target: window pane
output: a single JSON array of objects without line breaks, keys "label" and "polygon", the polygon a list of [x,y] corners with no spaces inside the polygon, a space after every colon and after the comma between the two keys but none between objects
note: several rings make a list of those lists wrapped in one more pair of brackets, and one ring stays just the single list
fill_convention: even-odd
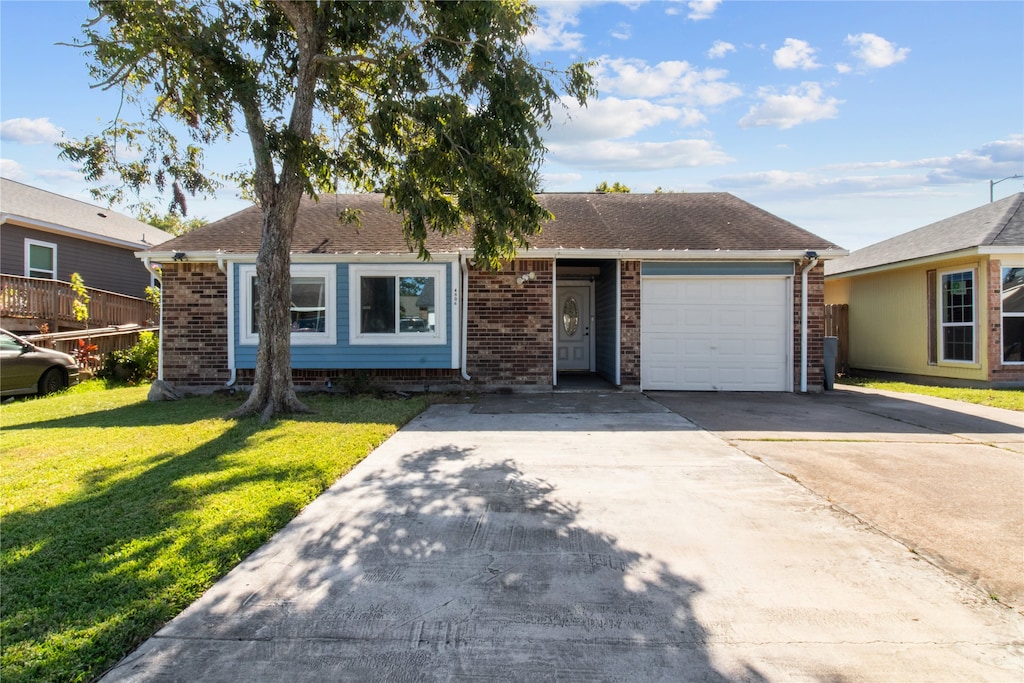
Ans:
[{"label": "window pane", "polygon": [[362,277],[360,281],[361,311],[361,318],[360,329],[361,333],[395,333],[396,277]]},{"label": "window pane", "polygon": [[251,292],[250,293],[250,301],[252,302],[252,306],[250,314],[250,334],[258,334],[258,322],[260,306],[259,295],[259,291],[257,285],[257,281],[254,276],[250,281]]},{"label": "window pane", "polygon": [[944,359],[952,361],[973,361],[973,327],[969,326],[944,327],[943,334],[943,345]]},{"label": "window pane", "polygon": [[1004,314],[1009,313],[1024,313],[1024,268],[1004,268],[1002,282],[1002,310]]},{"label": "window pane", "polygon": [[973,272],[962,272],[942,275],[943,299],[943,323],[966,323],[973,322]]},{"label": "window pane", "polygon": [[321,333],[326,332],[325,279],[321,277],[291,277],[291,322],[292,332],[317,332]]},{"label": "window pane", "polygon": [[1010,317],[1004,316],[1002,319],[1002,354],[1003,362],[1024,362],[1024,317]]},{"label": "window pane", "polygon": [[436,319],[435,312],[434,277],[399,277],[400,302],[400,326],[399,331],[403,333],[425,333],[434,331]]},{"label": "window pane", "polygon": [[29,265],[31,270],[47,271],[52,273],[53,269],[53,249],[39,245],[33,245],[29,244]]}]

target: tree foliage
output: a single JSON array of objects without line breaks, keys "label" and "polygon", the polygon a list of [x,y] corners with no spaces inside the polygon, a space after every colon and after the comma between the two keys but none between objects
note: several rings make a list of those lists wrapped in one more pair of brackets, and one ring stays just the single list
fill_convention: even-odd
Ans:
[{"label": "tree foliage", "polygon": [[392,210],[401,212],[409,247],[428,259],[427,235],[471,229],[478,264],[493,267],[514,255],[550,216],[533,197],[544,150],[541,132],[551,122],[552,108],[564,96],[585,103],[595,90],[584,63],[561,71],[533,64],[523,42],[536,16],[535,9],[517,0],[489,2],[313,2],[278,0],[159,0],[152,2],[93,2],[97,17],[85,27],[80,45],[90,54],[91,73],[98,87],[120,89],[125,102],[144,114],[138,123],[117,118],[101,133],[63,144],[63,157],[80,163],[89,181],[113,176],[120,183],[106,187],[108,199],[152,185],[173,191],[172,210],[185,211],[185,193],[212,192],[219,180],[203,168],[203,149],[244,134],[252,147],[252,167],[226,176],[240,184],[263,211],[263,233],[256,274],[261,285],[260,334],[254,391],[240,412],[261,412],[264,420],[276,412],[304,409],[293,392],[290,369],[289,253],[300,197],[333,191],[340,185],[359,190],[382,189]]},{"label": "tree foliage", "polygon": [[607,181],[603,181],[595,187],[595,192],[612,193],[630,193],[631,189],[627,186],[616,181],[610,186]]},{"label": "tree foliage", "polygon": [[176,211],[169,211],[162,215],[158,214],[150,208],[144,207],[138,212],[137,219],[150,225],[176,236],[183,235],[207,224],[207,219],[200,217],[188,219]]}]

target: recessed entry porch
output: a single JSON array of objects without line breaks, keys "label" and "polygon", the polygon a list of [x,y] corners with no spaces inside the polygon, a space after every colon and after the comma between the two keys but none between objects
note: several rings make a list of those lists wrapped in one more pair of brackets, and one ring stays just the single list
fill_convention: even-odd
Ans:
[{"label": "recessed entry porch", "polygon": [[559,259],[555,265],[554,330],[554,365],[557,389],[567,391],[603,391],[617,388],[620,384],[619,346],[619,263],[614,259]]}]

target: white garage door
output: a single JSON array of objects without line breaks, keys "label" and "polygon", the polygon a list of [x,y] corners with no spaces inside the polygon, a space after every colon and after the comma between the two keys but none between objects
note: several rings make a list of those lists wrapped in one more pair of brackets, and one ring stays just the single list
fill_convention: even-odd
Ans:
[{"label": "white garage door", "polygon": [[791,313],[787,278],[731,277],[702,278],[686,277],[644,277],[641,290],[641,384],[643,389],[659,390],[730,391],[784,391],[788,388]]}]

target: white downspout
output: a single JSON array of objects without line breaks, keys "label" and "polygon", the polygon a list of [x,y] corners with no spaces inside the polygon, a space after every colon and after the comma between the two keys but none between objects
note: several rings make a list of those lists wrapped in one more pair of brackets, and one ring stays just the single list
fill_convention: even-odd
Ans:
[{"label": "white downspout", "polygon": [[459,257],[460,268],[462,275],[461,308],[462,313],[460,322],[461,342],[461,359],[460,368],[462,377],[466,382],[471,381],[471,376],[467,373],[468,339],[468,287],[469,279],[468,266],[464,257],[461,253]]},{"label": "white downspout", "polygon": [[[161,304],[159,308],[159,314],[158,327],[159,331],[158,338],[158,372],[157,381],[163,381],[163,362],[164,358],[163,345],[164,338],[163,313],[163,292],[161,286]],[[151,257],[143,257],[143,265],[153,276],[158,281],[162,284],[162,273],[152,266]]]},{"label": "white downspout", "polygon": [[235,313],[233,290],[233,283],[226,261],[226,257],[217,256],[217,266],[219,270],[227,276],[228,302],[228,350],[227,348],[229,371],[229,378],[225,384],[226,387],[232,387],[236,381],[236,372],[234,352],[233,327],[233,321]]},{"label": "white downspout", "polygon": [[817,254],[812,251],[807,251],[807,257],[811,260],[801,269],[801,367],[800,390],[803,394],[807,392],[807,367],[808,305],[808,297],[807,293],[808,281],[808,273],[818,262]]}]

